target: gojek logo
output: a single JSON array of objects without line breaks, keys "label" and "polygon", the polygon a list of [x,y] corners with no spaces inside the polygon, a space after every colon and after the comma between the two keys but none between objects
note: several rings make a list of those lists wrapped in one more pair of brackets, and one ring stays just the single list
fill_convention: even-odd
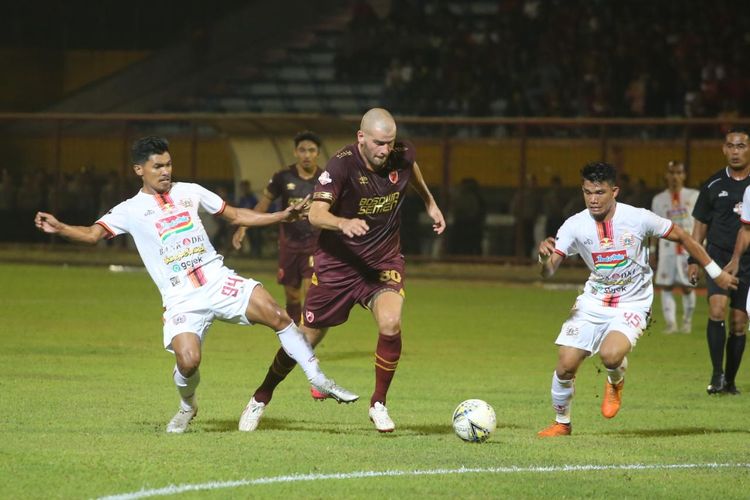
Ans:
[{"label": "gojek logo", "polygon": [[172,236],[189,230],[193,228],[193,223],[189,212],[185,211],[178,214],[174,215],[158,220],[155,225],[159,236],[163,242],[170,238]]}]

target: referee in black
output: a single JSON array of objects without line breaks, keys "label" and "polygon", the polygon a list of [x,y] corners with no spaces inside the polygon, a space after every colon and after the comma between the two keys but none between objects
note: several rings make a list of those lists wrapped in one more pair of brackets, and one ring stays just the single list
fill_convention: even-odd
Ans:
[{"label": "referee in black", "polygon": [[[731,259],[740,224],[740,210],[745,188],[750,185],[750,165],[749,138],[747,130],[733,129],[726,134],[722,150],[727,160],[727,166],[716,172],[703,183],[692,214],[695,220],[692,238],[701,243],[705,238],[707,253],[723,268]],[[742,255],[738,274],[739,284],[735,291],[722,290],[706,275],[709,309],[709,318],[707,326],[707,340],[713,371],[707,390],[708,394],[724,393],[738,395],[735,379],[744,351],[748,318],[746,303],[750,281],[750,250]],[[689,259],[689,277],[693,282],[697,282],[698,264]],[[728,305],[731,309],[729,339],[726,338],[725,321]],[[724,351],[726,347],[726,364],[724,367]]]}]

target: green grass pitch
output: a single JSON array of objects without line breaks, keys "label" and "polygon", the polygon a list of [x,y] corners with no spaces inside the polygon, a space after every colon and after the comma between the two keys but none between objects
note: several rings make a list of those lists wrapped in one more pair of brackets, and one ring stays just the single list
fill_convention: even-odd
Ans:
[{"label": "green grass pitch", "polygon": [[[205,344],[198,416],[186,435],[167,435],[163,430],[179,404],[171,378],[173,357],[161,348],[161,307],[157,290],[144,272],[112,273],[101,267],[2,265],[0,290],[0,473],[2,498],[95,498],[104,496],[170,493],[183,498],[424,498],[578,498],[747,498],[750,490],[750,456],[748,359],[737,377],[742,396],[706,396],[709,364],[704,331],[706,304],[700,297],[692,335],[661,335],[658,324],[642,338],[630,358],[622,411],[610,422],[598,414],[605,374],[597,358],[587,360],[577,377],[572,437],[540,440],[535,433],[553,419],[548,389],[557,354],[553,341],[577,292],[489,282],[410,280],[407,284],[402,357],[387,404],[398,428],[392,435],[378,435],[366,415],[374,378],[372,356],[377,334],[367,311],[356,309],[347,324],[331,330],[317,351],[325,371],[363,398],[351,406],[311,401],[304,376],[297,369],[279,389],[256,433],[237,432],[238,416],[269,365],[278,345],[274,334],[263,327],[244,327],[215,323]],[[498,430],[482,445],[464,443],[454,436],[449,421],[455,405],[467,398],[485,399],[497,410]],[[283,294],[270,275],[258,276],[280,301]],[[160,490],[171,485],[186,486],[185,490]]]}]

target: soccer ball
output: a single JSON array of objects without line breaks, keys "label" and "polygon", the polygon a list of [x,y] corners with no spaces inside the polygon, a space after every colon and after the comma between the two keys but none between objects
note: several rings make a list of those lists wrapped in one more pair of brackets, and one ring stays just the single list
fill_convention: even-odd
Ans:
[{"label": "soccer ball", "polygon": [[496,428],[496,415],[494,410],[487,402],[477,399],[470,399],[460,403],[453,413],[453,428],[457,436],[463,440],[469,442],[481,443],[487,440]]}]

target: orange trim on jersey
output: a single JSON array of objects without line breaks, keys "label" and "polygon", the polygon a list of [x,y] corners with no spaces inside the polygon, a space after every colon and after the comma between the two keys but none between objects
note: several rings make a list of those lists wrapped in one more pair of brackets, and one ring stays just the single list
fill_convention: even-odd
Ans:
[{"label": "orange trim on jersey", "polygon": [[114,231],[105,223],[102,221],[96,221],[95,224],[97,224],[101,226],[107,233],[107,234],[106,238],[109,239],[114,238],[116,235]]},{"label": "orange trim on jersey", "polygon": [[187,276],[195,288],[198,288],[206,284],[207,280],[203,272],[201,267],[196,267],[188,270]]},{"label": "orange trim on jersey", "polygon": [[215,213],[214,212],[213,216],[220,216],[225,210],[227,205],[226,201],[222,201],[222,205],[220,209]]},{"label": "orange trim on jersey", "polygon": [[665,238],[672,232],[673,228],[674,230],[675,225],[676,224],[672,223],[668,230],[660,237]]},{"label": "orange trim on jersey", "polygon": [[153,195],[159,207],[162,211],[167,211],[172,209],[175,205],[169,193],[157,193]]},{"label": "orange trim on jersey", "polygon": [[555,248],[553,251],[559,255],[565,258],[566,256],[567,258],[566,254],[559,250]]}]

